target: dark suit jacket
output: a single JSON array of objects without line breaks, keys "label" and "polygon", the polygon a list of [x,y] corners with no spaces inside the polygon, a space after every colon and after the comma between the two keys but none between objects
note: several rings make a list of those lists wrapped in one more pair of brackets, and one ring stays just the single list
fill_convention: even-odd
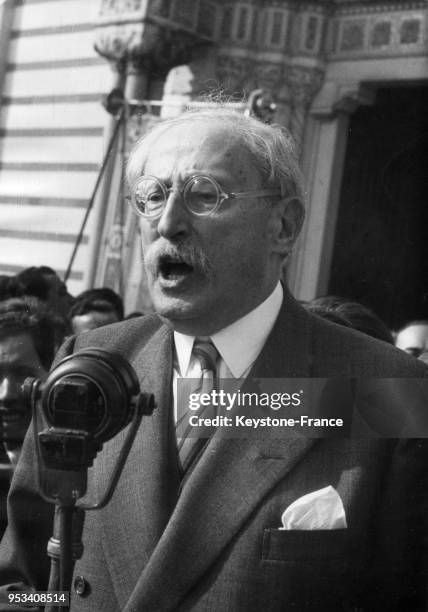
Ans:
[{"label": "dark suit jacket", "polygon": [[[58,358],[88,346],[100,346],[123,353],[138,373],[142,390],[154,393],[157,406],[152,416],[144,418],[111,502],[104,510],[86,513],[83,541],[85,549],[74,575],[83,577],[84,595],[72,594],[72,610],[92,612],[243,611],[388,609],[393,610],[424,610],[421,582],[426,579],[423,566],[427,512],[427,454],[425,441],[410,440],[294,439],[267,438],[225,439],[214,435],[191,475],[180,484],[174,447],[174,429],[171,419],[172,330],[156,315],[98,329],[67,341]],[[310,315],[287,295],[281,313],[250,375],[267,378],[350,376],[425,377],[428,370],[415,360],[385,344]],[[49,567],[44,551],[52,529],[52,508],[39,499],[34,483],[34,440],[28,435],[10,494],[10,525],[1,547],[1,584],[21,581],[45,590]],[[334,486],[343,500],[349,528],[330,531],[280,531],[282,511],[300,496],[328,485]],[[94,486],[101,491],[126,432],[122,432],[105,445],[94,466]]]}]

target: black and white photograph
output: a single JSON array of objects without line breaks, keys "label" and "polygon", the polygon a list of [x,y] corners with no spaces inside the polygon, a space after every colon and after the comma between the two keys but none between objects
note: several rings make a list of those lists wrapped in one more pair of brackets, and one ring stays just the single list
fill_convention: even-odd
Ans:
[{"label": "black and white photograph", "polygon": [[428,4],[426,0],[0,0],[0,611],[79,612],[428,612]]}]

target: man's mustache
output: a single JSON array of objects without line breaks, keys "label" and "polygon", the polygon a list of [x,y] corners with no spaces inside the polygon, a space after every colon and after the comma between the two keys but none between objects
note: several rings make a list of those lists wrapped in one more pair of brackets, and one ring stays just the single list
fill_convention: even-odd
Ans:
[{"label": "man's mustache", "polygon": [[170,263],[185,264],[191,267],[194,271],[203,275],[210,279],[214,277],[214,270],[211,262],[200,245],[189,240],[183,240],[172,243],[168,242],[157,242],[149,246],[144,253],[144,261],[147,271],[153,275],[157,275],[161,267],[164,263]]}]

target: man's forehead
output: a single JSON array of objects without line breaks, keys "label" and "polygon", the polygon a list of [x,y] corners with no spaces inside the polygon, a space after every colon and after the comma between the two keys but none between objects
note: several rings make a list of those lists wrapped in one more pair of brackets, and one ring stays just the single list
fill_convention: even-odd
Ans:
[{"label": "man's forehead", "polygon": [[207,141],[212,147],[216,144],[226,146],[230,143],[236,143],[238,138],[234,131],[232,130],[221,121],[217,120],[213,121],[207,121],[200,119],[192,121],[187,121],[169,126],[160,136],[158,141],[173,141],[176,146],[183,143],[189,146],[198,146]]},{"label": "man's forehead", "polygon": [[158,164],[160,159],[162,163],[185,159],[196,167],[203,166],[208,163],[213,164],[226,164],[241,163],[245,162],[245,151],[240,151],[239,160],[236,153],[239,143],[237,136],[229,131],[219,122],[208,125],[201,121],[172,126],[158,137],[147,153],[145,167],[145,173],[150,173],[146,169]]},{"label": "man's forehead", "polygon": [[150,149],[144,163],[142,163],[134,180],[141,174],[153,175],[167,182],[177,180],[182,182],[189,176],[199,173],[211,176],[217,180],[224,189],[243,191],[257,188],[260,183],[260,174],[254,164],[249,152],[244,148],[238,138],[223,126],[207,126],[202,123],[193,124],[176,126],[163,134]]},{"label": "man's forehead", "polygon": [[25,332],[20,332],[14,333],[13,332],[0,336],[0,360],[13,363],[18,362],[39,362],[39,358],[32,339],[31,335]]},{"label": "man's forehead", "polygon": [[409,342],[416,346],[421,345],[428,341],[428,325],[420,323],[408,326],[398,334],[396,344],[401,348],[405,345],[409,345]]}]

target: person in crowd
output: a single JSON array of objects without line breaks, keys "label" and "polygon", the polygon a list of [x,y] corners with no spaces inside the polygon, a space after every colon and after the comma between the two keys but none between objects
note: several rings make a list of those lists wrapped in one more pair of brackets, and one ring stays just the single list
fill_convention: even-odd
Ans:
[{"label": "person in crowd", "polygon": [[85,291],[76,297],[73,306],[70,311],[69,316],[73,333],[78,333],[123,320],[124,316],[123,302],[120,296],[110,288],[104,287],[92,289]]},{"label": "person in crowd", "polygon": [[31,417],[31,411],[23,392],[22,385],[26,377],[34,377],[44,380],[53,360],[55,352],[55,335],[56,323],[54,318],[37,298],[11,298],[0,303],[0,455],[0,529],[2,533],[6,525],[6,498],[11,476],[17,463],[20,451]]},{"label": "person in crowd", "polygon": [[43,266],[35,267],[33,266],[22,271],[16,275],[14,283],[16,287],[15,296],[31,296],[35,297],[45,304],[48,309],[55,315],[56,327],[56,348],[58,349],[63,340],[71,331],[68,318],[68,313],[73,303],[74,299],[69,293],[65,284],[58,276],[54,270],[47,266]]},{"label": "person in crowd", "polygon": [[17,290],[15,278],[14,276],[0,275],[0,301],[2,301],[16,296],[16,292]]},{"label": "person in crowd", "polygon": [[423,352],[428,351],[428,320],[415,320],[407,323],[397,332],[395,340],[395,346],[398,348],[415,357],[419,357]]},{"label": "person in crowd", "polygon": [[28,295],[36,297],[47,305],[48,308],[63,318],[66,319],[74,300],[68,291],[65,283],[59,277],[53,269],[47,266],[41,266],[37,267],[33,266],[22,271],[16,275],[17,291],[17,295],[23,296]]},{"label": "person in crowd", "polygon": [[[220,426],[206,439],[198,438],[194,430],[180,427],[187,407],[178,402],[176,389],[182,377],[197,378],[204,389],[222,379],[237,379],[243,390],[263,379],[278,379],[286,381],[335,377],[427,377],[427,367],[383,342],[316,317],[300,306],[280,280],[284,263],[289,256],[303,223],[303,189],[290,135],[285,131],[227,109],[202,109],[159,123],[137,144],[129,158],[127,173],[133,207],[139,219],[145,267],[155,314],[110,325],[67,339],[56,360],[88,347],[99,347],[122,354],[135,369],[143,391],[154,395],[154,412],[144,417],[110,503],[102,510],[86,513],[83,531],[84,554],[75,564],[71,590],[71,610],[80,612],[185,611],[277,612],[284,610],[424,610],[426,590],[427,444],[419,440],[328,438],[316,439],[270,427],[261,432],[253,427],[239,437],[227,437]],[[7,589],[19,582],[46,591],[50,564],[44,549],[51,534],[53,508],[39,498],[34,478],[34,440],[27,436],[10,495],[10,520],[0,551],[0,578]],[[98,491],[106,482],[124,437],[120,434],[107,443],[95,462],[92,475]]]},{"label": "person in crowd", "polygon": [[335,316],[340,318],[336,322],[337,322],[362,332],[390,344],[394,344],[394,342],[392,334],[384,322],[369,308],[357,302],[334,296],[326,296],[313,299],[307,305],[308,309],[313,313],[333,321]]}]

